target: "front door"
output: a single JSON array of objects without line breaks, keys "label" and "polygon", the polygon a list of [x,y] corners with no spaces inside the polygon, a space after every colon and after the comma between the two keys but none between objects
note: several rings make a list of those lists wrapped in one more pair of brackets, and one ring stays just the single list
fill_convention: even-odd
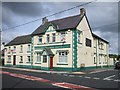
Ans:
[{"label": "front door", "polygon": [[13,55],[13,65],[16,65],[16,55]]},{"label": "front door", "polygon": [[50,69],[53,69],[53,57],[50,57]]}]

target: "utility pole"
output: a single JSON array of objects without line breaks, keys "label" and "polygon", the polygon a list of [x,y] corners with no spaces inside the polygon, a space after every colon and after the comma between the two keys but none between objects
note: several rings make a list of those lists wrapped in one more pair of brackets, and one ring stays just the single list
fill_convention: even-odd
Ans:
[{"label": "utility pole", "polygon": [[0,65],[2,65],[2,63],[1,58],[2,60],[1,55],[2,57],[1,53],[2,55],[1,46],[1,39],[2,41],[1,36],[2,34],[1,33],[2,31],[0,27]]}]

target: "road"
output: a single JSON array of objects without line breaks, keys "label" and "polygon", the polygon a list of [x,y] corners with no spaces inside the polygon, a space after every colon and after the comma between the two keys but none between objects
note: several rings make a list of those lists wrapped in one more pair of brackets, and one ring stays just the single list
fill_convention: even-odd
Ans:
[{"label": "road", "polygon": [[[68,87],[68,89],[72,87],[78,88],[77,87],[79,86],[80,88],[84,86],[86,88],[90,89],[94,89],[107,90],[105,89],[114,90],[120,90],[119,86],[120,82],[120,76],[119,78],[120,73],[119,70],[114,70],[114,69],[98,72],[92,72],[85,74],[81,74],[77,75],[64,73],[47,73],[43,72],[39,73],[26,71],[13,70],[9,69],[3,69],[3,72],[10,72],[10,74],[6,73],[1,73],[3,74],[3,78],[2,82],[3,84],[3,88],[12,88],[10,87],[15,88],[55,88],[53,89],[58,90],[57,88],[61,89],[66,87],[68,85],[65,85],[66,83],[69,84]],[[14,75],[20,75],[18,74],[26,75],[30,77],[31,76],[37,77],[38,79],[40,78],[40,80],[35,81],[30,78],[23,79],[23,78],[17,76],[17,77]],[[74,85],[75,86],[70,86],[70,85]],[[42,78],[42,81],[41,79]],[[12,83],[9,83],[10,82]],[[60,85],[61,84],[63,85]]]}]

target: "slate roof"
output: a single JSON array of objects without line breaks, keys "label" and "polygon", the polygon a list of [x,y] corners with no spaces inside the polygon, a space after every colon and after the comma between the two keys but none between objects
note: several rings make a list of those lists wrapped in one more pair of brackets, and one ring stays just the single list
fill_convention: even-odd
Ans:
[{"label": "slate roof", "polygon": [[11,41],[4,46],[7,46],[15,45],[24,44],[31,43],[31,35],[25,35],[23,36],[19,36],[15,38]]},{"label": "slate roof", "polygon": [[82,19],[84,15],[79,15],[81,14],[73,16],[72,16],[64,18],[51,21],[46,22],[44,25],[40,25],[32,34],[33,35],[44,34],[47,26],[51,23],[56,26],[58,26],[56,28],[58,29],[55,31],[59,31],[67,29],[75,28],[79,23]]},{"label": "slate roof", "polygon": [[107,43],[110,43],[108,41],[100,37],[93,33],[92,34],[93,37],[101,40]]}]

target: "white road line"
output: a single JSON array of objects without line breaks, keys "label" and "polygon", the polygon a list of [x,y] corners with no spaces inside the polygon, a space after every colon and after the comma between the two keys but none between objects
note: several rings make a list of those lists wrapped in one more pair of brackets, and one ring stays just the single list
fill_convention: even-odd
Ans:
[{"label": "white road line", "polygon": [[102,80],[112,80],[109,78],[115,77],[115,75],[114,75],[107,77]]},{"label": "white road line", "polygon": [[94,78],[92,79],[98,80],[101,78]]},{"label": "white road line", "polygon": [[120,82],[120,80],[113,80],[116,82]]},{"label": "white road line", "polygon": [[84,77],[85,78],[92,78],[90,77],[86,77],[88,76]]},{"label": "white road line", "polygon": [[99,70],[101,71],[96,71],[90,72],[90,74],[95,73],[104,72],[108,70]]}]

